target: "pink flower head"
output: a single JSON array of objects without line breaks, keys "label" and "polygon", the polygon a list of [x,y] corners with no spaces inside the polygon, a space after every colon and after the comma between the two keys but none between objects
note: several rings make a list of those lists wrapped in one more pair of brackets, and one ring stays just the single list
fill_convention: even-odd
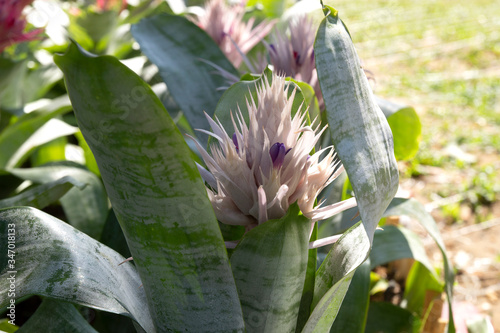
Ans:
[{"label": "pink flower head", "polygon": [[127,5],[127,0],[96,0],[96,5],[99,10],[103,11],[118,10],[120,11],[124,9]]},{"label": "pink flower head", "polygon": [[210,186],[207,191],[216,215],[220,222],[233,225],[244,225],[249,229],[268,220],[283,217],[291,204],[297,202],[303,214],[314,222],[330,217],[357,204],[353,198],[327,207],[315,206],[315,201],[319,193],[344,170],[337,158],[332,146],[310,155],[326,127],[320,128],[319,122],[314,121],[312,125],[307,125],[306,118],[307,112],[299,111],[292,117],[292,106],[295,95],[295,90],[288,99],[284,77],[273,75],[271,83],[264,77],[261,87],[257,87],[257,103],[252,99],[247,101],[249,123],[247,127],[240,109],[236,114],[236,120],[231,114],[234,134],[229,135],[218,120],[206,115],[213,132],[201,130],[216,139],[220,144],[211,146],[211,155],[196,141],[197,147],[208,169],[199,166],[200,174]]},{"label": "pink flower head", "polygon": [[289,25],[290,37],[287,37],[285,33],[280,31],[276,31],[273,36],[274,42],[266,45],[269,55],[271,64],[278,73],[284,73],[285,75],[310,84],[314,89],[321,106],[322,104],[322,96],[315,66],[314,53],[314,44],[316,32],[311,19],[304,15],[292,21]]},{"label": "pink flower head", "polygon": [[235,67],[239,67],[243,59],[243,56],[265,37],[271,30],[276,21],[264,21],[254,27],[255,18],[250,18],[247,23],[243,22],[243,17],[245,13],[245,8],[244,3],[231,6],[226,5],[225,0],[209,0],[205,5],[205,14],[193,19],[196,24],[208,33]]},{"label": "pink flower head", "polygon": [[22,14],[23,9],[34,0],[0,0],[0,54],[7,47],[14,44],[39,38],[43,30],[44,29],[36,29],[25,33],[26,21],[25,17]]}]

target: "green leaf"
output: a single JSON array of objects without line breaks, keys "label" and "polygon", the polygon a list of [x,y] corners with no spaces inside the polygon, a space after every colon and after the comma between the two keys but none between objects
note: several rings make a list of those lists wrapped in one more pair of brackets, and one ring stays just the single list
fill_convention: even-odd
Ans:
[{"label": "green leaf", "polygon": [[449,309],[449,319],[448,332],[451,333],[455,332],[455,328],[453,318],[452,305],[454,274],[451,264],[447,256],[445,246],[436,223],[432,217],[419,202],[413,199],[409,199],[395,198],[384,214],[386,216],[392,216],[406,215],[412,217],[422,225],[434,240],[443,256],[444,267],[445,287]]},{"label": "green leaf", "polygon": [[316,278],[314,290],[314,296],[312,304],[313,311],[302,332],[325,332],[329,331],[338,313],[355,271],[358,266],[362,264],[365,260],[370,247],[370,242],[363,225],[359,222],[343,234],[339,240],[334,244],[327,256],[316,273]]},{"label": "green leaf", "polygon": [[291,332],[295,330],[306,273],[308,258],[309,231],[311,226],[307,218],[299,214],[300,211],[297,204],[293,204],[286,215],[280,219],[270,220],[248,232],[236,248],[231,257],[231,264],[242,306],[247,332]]},{"label": "green leaf", "polygon": [[27,70],[27,60],[16,61],[2,57],[0,57],[0,108],[15,109],[23,107],[23,100],[22,95],[23,91],[22,87],[24,78]]},{"label": "green leaf", "polygon": [[63,96],[45,103],[37,109],[21,117],[14,123],[5,129],[0,135],[0,169],[10,168],[18,166],[25,160],[30,152],[36,147],[59,137],[75,133],[76,129],[54,118],[52,123],[48,123],[52,118],[70,111],[71,107],[67,96]]},{"label": "green leaf", "polygon": [[118,12],[113,10],[96,12],[86,9],[88,10],[83,11],[77,16],[71,16],[71,23],[69,26],[68,30],[72,39],[99,53],[105,50],[112,32],[117,28]]},{"label": "green leaf", "polygon": [[223,240],[203,182],[190,155],[190,151],[181,134],[159,100],[149,87],[134,73],[115,58],[108,56],[97,57],[86,52],[73,43],[65,54],[55,56],[56,64],[63,70],[66,84],[81,131],[94,154],[109,197],[139,271],[157,331],[242,331],[244,326],[240,305]]},{"label": "green leaf", "polygon": [[426,254],[425,249],[418,236],[406,228],[387,225],[383,227],[383,230],[376,231],[372,250],[370,254],[371,266],[372,269],[377,266],[382,265],[395,260],[406,258],[411,258],[421,263],[438,279],[435,270]]},{"label": "green leaf", "polygon": [[[7,256],[0,256],[0,294],[6,295],[10,285],[8,278],[15,274],[16,284],[15,299],[35,294],[125,315],[134,319],[148,332],[155,332],[139,276],[132,264],[128,263],[118,266],[125,258],[66,223],[34,208],[22,207],[0,210],[0,238],[6,240],[10,237],[15,237],[14,248],[6,241],[0,242],[0,250],[7,255],[8,249],[15,250],[15,263],[10,262]],[[0,308],[6,307],[11,299],[5,297],[0,300]]]},{"label": "green leaf", "polygon": [[142,51],[159,69],[162,77],[174,99],[184,112],[193,129],[194,128],[210,129],[208,123],[203,114],[203,110],[212,116],[218,101],[222,94],[217,88],[226,85],[225,79],[218,75],[214,74],[214,68],[200,60],[202,58],[213,63],[234,75],[238,76],[238,73],[209,35],[184,17],[164,14],[144,19],[132,27],[132,34],[140,45]]},{"label": "green leaf", "polygon": [[355,193],[361,217],[369,238],[371,242],[375,229],[384,211],[396,193],[398,186],[398,171],[393,149],[393,140],[389,125],[382,112],[376,103],[368,81],[364,73],[350,37],[336,10],[330,7],[324,7],[325,16],[318,30],[314,48],[317,72],[325,103],[330,131],[335,148],[346,170]]},{"label": "green leaf", "polygon": [[76,133],[75,134],[76,139],[77,138],[79,146],[83,149],[84,153],[85,160],[85,164],[87,168],[98,176],[100,176],[100,173],[96,162],[92,152],[89,147],[80,131]]},{"label": "green leaf", "polygon": [[31,166],[36,167],[48,163],[58,161],[62,161],[66,160],[66,146],[68,141],[66,137],[60,137],[37,148],[31,156],[30,161]]},{"label": "green leaf", "polygon": [[365,333],[395,332],[417,333],[420,325],[420,320],[407,310],[386,302],[371,302],[369,308],[368,316]]},{"label": "green leaf", "polygon": [[16,332],[19,328],[19,327],[10,323],[9,322],[10,319],[8,318],[4,318],[6,319],[0,319],[0,330],[1,332],[10,333]]},{"label": "green leaf", "polygon": [[396,103],[385,100],[379,97],[375,96],[376,101],[386,117],[391,129],[394,139],[394,149],[396,160],[409,160],[413,158],[418,151],[421,138],[421,125],[419,117],[414,108],[407,106],[400,105]]},{"label": "green leaf", "polygon": [[339,313],[330,330],[333,333],[338,332],[361,333],[365,332],[366,320],[368,315],[370,283],[370,262],[367,260],[357,268],[341,306]]},{"label": "green leaf", "polygon": [[265,15],[265,17],[272,18],[280,18],[284,12],[285,8],[286,1],[284,0],[249,0],[247,4],[248,7],[253,6],[257,6],[262,9],[262,11]]},{"label": "green leaf", "polygon": [[[314,294],[314,288],[316,276],[317,262],[317,256],[318,252],[316,248],[308,250],[308,261],[307,265],[306,276],[302,293],[301,301],[300,305],[299,314],[297,320],[296,332],[300,332],[309,318],[311,311],[311,306]],[[317,240],[318,227],[315,223],[311,237],[309,241],[313,241]]]},{"label": "green leaf", "polygon": [[306,103],[304,103],[304,108],[308,107],[308,112],[312,122],[317,116],[320,121],[321,120],[321,116],[319,107],[319,103],[314,91],[313,87],[307,83],[299,81],[293,80],[294,83],[299,87],[302,94]]},{"label": "green leaf", "polygon": [[31,102],[41,98],[47,94],[50,90],[58,81],[62,79],[62,73],[57,67],[54,63],[50,63],[46,65],[40,65],[36,68],[29,71],[25,77],[23,77],[23,82],[22,93],[24,101]]},{"label": "green leaf", "polygon": [[124,235],[114,212],[112,209],[110,209],[101,235],[100,241],[107,246],[113,249],[125,257],[132,257],[129,249]]},{"label": "green leaf", "polygon": [[411,268],[405,283],[404,298],[407,303],[406,308],[410,311],[422,315],[424,302],[425,300],[426,294],[429,290],[441,293],[445,287],[438,279],[434,271],[429,271],[429,269],[419,262],[415,262]]},{"label": "green leaf", "polygon": [[17,177],[6,171],[2,170],[0,170],[0,184],[3,184],[0,188],[0,198],[4,198],[9,196],[23,181],[23,180]]},{"label": "green leaf", "polygon": [[27,333],[39,331],[42,326],[45,332],[71,333],[75,332],[84,333],[98,333],[83,317],[77,309],[72,304],[46,298],[31,317],[28,320],[17,332],[20,333],[24,332]]},{"label": "green leaf", "polygon": [[80,165],[72,162],[59,162],[35,168],[23,169],[14,169],[8,170],[14,175],[22,179],[43,184],[56,181],[67,176],[87,185],[84,189],[78,188],[72,189],[61,198],[61,204],[69,223],[81,231],[98,240],[108,213],[108,203],[105,191],[100,179],[95,175]]},{"label": "green leaf", "polygon": [[42,209],[58,200],[70,190],[74,185],[81,189],[85,187],[85,185],[70,177],[63,177],[61,179],[37,186],[32,187],[17,195],[6,199],[0,200],[0,209],[16,206],[30,206],[35,208]]}]

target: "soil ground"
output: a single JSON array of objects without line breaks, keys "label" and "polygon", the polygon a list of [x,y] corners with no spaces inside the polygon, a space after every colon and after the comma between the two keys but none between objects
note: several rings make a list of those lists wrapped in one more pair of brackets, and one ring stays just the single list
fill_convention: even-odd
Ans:
[{"label": "soil ground", "polygon": [[[454,266],[457,270],[455,293],[457,315],[464,304],[473,305],[482,313],[490,316],[496,332],[500,332],[500,111],[500,1],[483,0],[471,1],[434,1],[430,0],[412,1],[365,0],[361,1],[340,0],[327,2],[336,8],[349,29],[365,68],[371,71],[375,78],[375,93],[387,99],[414,106],[422,121],[422,140],[419,153],[412,161],[400,163],[401,187],[427,206],[438,223]],[[437,251],[422,234],[432,260],[439,262],[441,258]]]}]

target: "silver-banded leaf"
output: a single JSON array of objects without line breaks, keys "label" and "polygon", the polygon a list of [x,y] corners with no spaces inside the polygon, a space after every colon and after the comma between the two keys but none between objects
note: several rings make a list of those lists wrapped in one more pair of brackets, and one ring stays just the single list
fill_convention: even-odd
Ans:
[{"label": "silver-banded leaf", "polygon": [[287,214],[280,219],[270,220],[248,232],[236,248],[231,257],[231,264],[242,306],[247,332],[294,332],[307,270],[310,222],[307,218],[299,214],[300,210],[296,204],[289,207]]},{"label": "silver-banded leaf", "polygon": [[139,271],[157,331],[204,331],[208,332],[243,331],[244,324],[236,288],[220,231],[202,180],[192,158],[187,144],[158,98],[144,81],[115,58],[108,56],[95,57],[72,43],[65,54],[55,57],[56,64],[63,70],[66,84],[81,131],[94,154],[109,197]]},{"label": "silver-banded leaf", "polygon": [[326,16],[322,21],[318,30],[314,47],[316,66],[319,80],[324,99],[331,136],[336,150],[346,170],[355,193],[361,217],[370,241],[372,241],[375,229],[383,213],[396,193],[399,181],[398,171],[393,149],[393,140],[390,128],[382,112],[375,101],[369,83],[363,70],[351,39],[336,10],[327,6],[323,8]]},{"label": "silver-banded leaf", "polygon": [[15,332],[20,333],[30,333],[38,331],[43,327],[44,332],[71,333],[77,332],[80,333],[98,333],[87,321],[75,307],[74,305],[69,303],[46,298],[38,308],[34,314],[29,318],[27,322],[22,325],[20,329]]},{"label": "silver-banded leaf", "polygon": [[[142,283],[134,266],[129,263],[118,265],[126,259],[114,251],[60,220],[34,208],[22,207],[0,210],[0,235],[6,241],[10,235],[15,235],[15,264],[6,256],[0,256],[0,295],[6,295],[10,285],[8,278],[15,270],[16,286],[16,299],[35,294],[128,316],[136,321],[148,332],[155,332],[144,291],[141,287]],[[9,247],[8,242],[3,240],[0,244],[1,252],[7,254]],[[6,307],[10,301],[8,297],[0,299],[0,308]]]},{"label": "silver-banded leaf", "polygon": [[83,189],[86,184],[80,182],[70,177],[63,177],[63,178],[27,189],[15,196],[1,200],[0,201],[0,209],[16,206],[30,206],[38,209],[42,209],[58,200],[68,192],[73,186],[77,186],[79,189]]},{"label": "silver-banded leaf", "polygon": [[225,79],[215,73],[215,68],[199,59],[211,62],[238,77],[239,74],[209,35],[185,17],[165,14],[155,16],[143,19],[132,27],[132,34],[139,44],[143,53],[159,68],[162,77],[174,99],[184,112],[192,128],[210,129],[208,123],[203,115],[203,111],[213,116],[218,100],[223,94],[218,88],[226,85]]},{"label": "silver-banded leaf", "polygon": [[10,173],[22,179],[42,184],[53,182],[68,176],[86,185],[84,188],[78,188],[70,189],[60,200],[62,206],[69,223],[79,230],[84,232],[95,239],[99,239],[108,213],[108,200],[103,186],[101,180],[97,176],[80,165],[72,162],[59,162],[35,168],[10,169]]},{"label": "silver-banded leaf", "polygon": [[370,248],[370,241],[362,224],[359,222],[345,232],[337,242],[336,241],[327,256],[316,273],[316,279],[312,304],[313,311],[302,332],[328,332],[330,328],[335,320],[352,278],[357,267],[363,263]]}]

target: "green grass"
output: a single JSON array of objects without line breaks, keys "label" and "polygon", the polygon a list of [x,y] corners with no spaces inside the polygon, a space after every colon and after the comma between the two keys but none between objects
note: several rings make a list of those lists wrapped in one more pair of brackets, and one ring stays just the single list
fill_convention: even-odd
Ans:
[{"label": "green grass", "polygon": [[[498,172],[490,170],[500,170],[500,2],[483,0],[473,1],[433,1],[429,0],[415,1],[366,0],[357,2],[342,0],[329,2],[339,13],[349,29],[365,67],[374,73],[376,81],[374,89],[376,93],[386,98],[414,106],[421,117],[423,131],[421,149],[413,161],[402,165],[402,180],[412,177],[421,177],[425,183],[426,165],[442,169],[443,173],[456,175],[453,182],[436,186],[426,186],[420,195],[430,201],[433,194],[445,193],[450,195],[467,191],[476,194],[468,201],[476,208],[496,204],[500,198],[500,177]],[[446,148],[452,144],[456,145],[466,153],[474,156],[475,162],[465,161],[449,154]],[[457,207],[452,207],[455,215]]]}]

